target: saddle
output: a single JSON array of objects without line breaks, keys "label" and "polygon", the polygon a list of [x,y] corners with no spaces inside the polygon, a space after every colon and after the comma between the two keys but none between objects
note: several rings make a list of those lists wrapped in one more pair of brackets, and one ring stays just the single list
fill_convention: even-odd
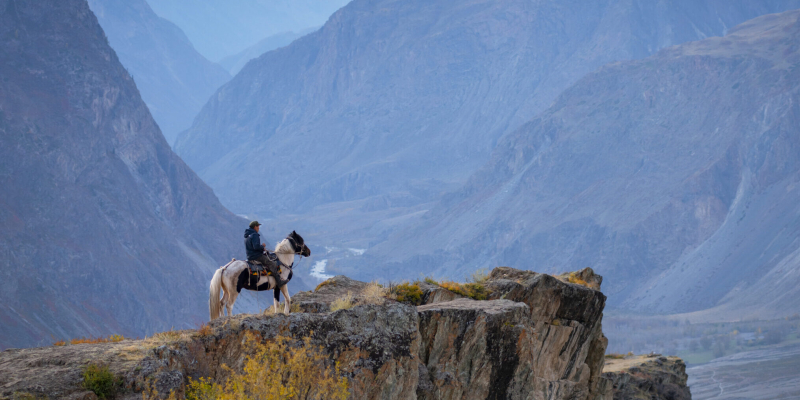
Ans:
[{"label": "saddle", "polygon": [[[252,276],[268,276],[273,275],[260,261],[256,260],[245,260],[245,261]],[[280,273],[280,261],[279,263],[277,255],[266,251],[266,255],[268,259],[278,265],[278,270]]]}]

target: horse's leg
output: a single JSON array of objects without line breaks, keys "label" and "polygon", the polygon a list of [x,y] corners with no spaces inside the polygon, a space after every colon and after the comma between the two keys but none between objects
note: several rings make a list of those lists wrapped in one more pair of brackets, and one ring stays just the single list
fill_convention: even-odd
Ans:
[{"label": "horse's leg", "polygon": [[232,316],[232,309],[237,297],[238,297],[238,293],[234,290],[229,293],[229,298],[227,303],[226,304],[228,312],[228,316]]},{"label": "horse's leg", "polygon": [[274,288],[273,291],[274,312],[276,315],[279,311],[279,302],[278,297],[279,299],[278,293],[280,293],[277,288]]},{"label": "horse's leg", "polygon": [[283,285],[280,289],[280,290],[283,294],[285,297],[285,303],[284,312],[285,316],[290,314],[291,306],[291,300],[287,286],[288,285]]}]

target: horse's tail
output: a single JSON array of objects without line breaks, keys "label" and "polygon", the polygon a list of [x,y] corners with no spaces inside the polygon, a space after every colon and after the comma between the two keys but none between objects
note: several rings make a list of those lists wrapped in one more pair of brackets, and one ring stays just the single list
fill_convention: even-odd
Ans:
[{"label": "horse's tail", "polygon": [[221,310],[220,292],[222,284],[222,276],[224,271],[224,267],[217,270],[212,278],[210,283],[209,304],[210,320],[214,320],[220,316]]}]

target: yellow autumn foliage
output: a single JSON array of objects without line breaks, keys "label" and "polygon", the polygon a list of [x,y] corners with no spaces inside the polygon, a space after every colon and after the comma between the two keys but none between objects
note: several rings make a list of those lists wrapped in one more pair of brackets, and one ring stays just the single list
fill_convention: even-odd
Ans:
[{"label": "yellow autumn foliage", "polygon": [[[331,366],[323,348],[312,344],[310,337],[306,337],[300,346],[292,345],[292,339],[284,336],[262,343],[253,334],[248,334],[245,347],[257,349],[254,354],[247,357],[242,373],[232,372],[230,378],[222,385],[203,379],[196,381],[191,380],[186,389],[186,400],[271,400],[294,399],[299,400],[346,399],[348,395],[348,379],[342,375],[338,363]],[[176,399],[174,392],[169,399]],[[230,371],[229,367],[222,366]]]}]

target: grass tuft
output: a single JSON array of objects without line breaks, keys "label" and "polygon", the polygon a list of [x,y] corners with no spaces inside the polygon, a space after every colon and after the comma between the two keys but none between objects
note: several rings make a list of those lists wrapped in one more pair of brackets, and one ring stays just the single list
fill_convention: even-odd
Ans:
[{"label": "grass tuft", "polygon": [[325,286],[332,284],[333,284],[333,282],[332,278],[327,280],[326,280],[317,285],[317,286],[314,291],[318,291]]},{"label": "grass tuft", "polygon": [[471,298],[475,300],[487,300],[489,295],[488,291],[482,283],[467,283],[463,284],[450,281],[444,281],[439,283],[439,286],[460,295]]},{"label": "grass tuft", "polygon": [[331,303],[330,307],[330,311],[332,312],[340,310],[344,310],[352,308],[354,305],[353,300],[353,296],[352,292],[348,292],[345,296],[337,299]]},{"label": "grass tuft", "polygon": [[387,290],[383,286],[378,283],[373,281],[366,286],[361,292],[359,302],[362,304],[367,304],[382,305],[385,301]]},{"label": "grass tuft", "polygon": [[213,331],[210,326],[206,323],[202,323],[198,329],[197,332],[198,336],[202,337],[206,337],[212,335]]}]

